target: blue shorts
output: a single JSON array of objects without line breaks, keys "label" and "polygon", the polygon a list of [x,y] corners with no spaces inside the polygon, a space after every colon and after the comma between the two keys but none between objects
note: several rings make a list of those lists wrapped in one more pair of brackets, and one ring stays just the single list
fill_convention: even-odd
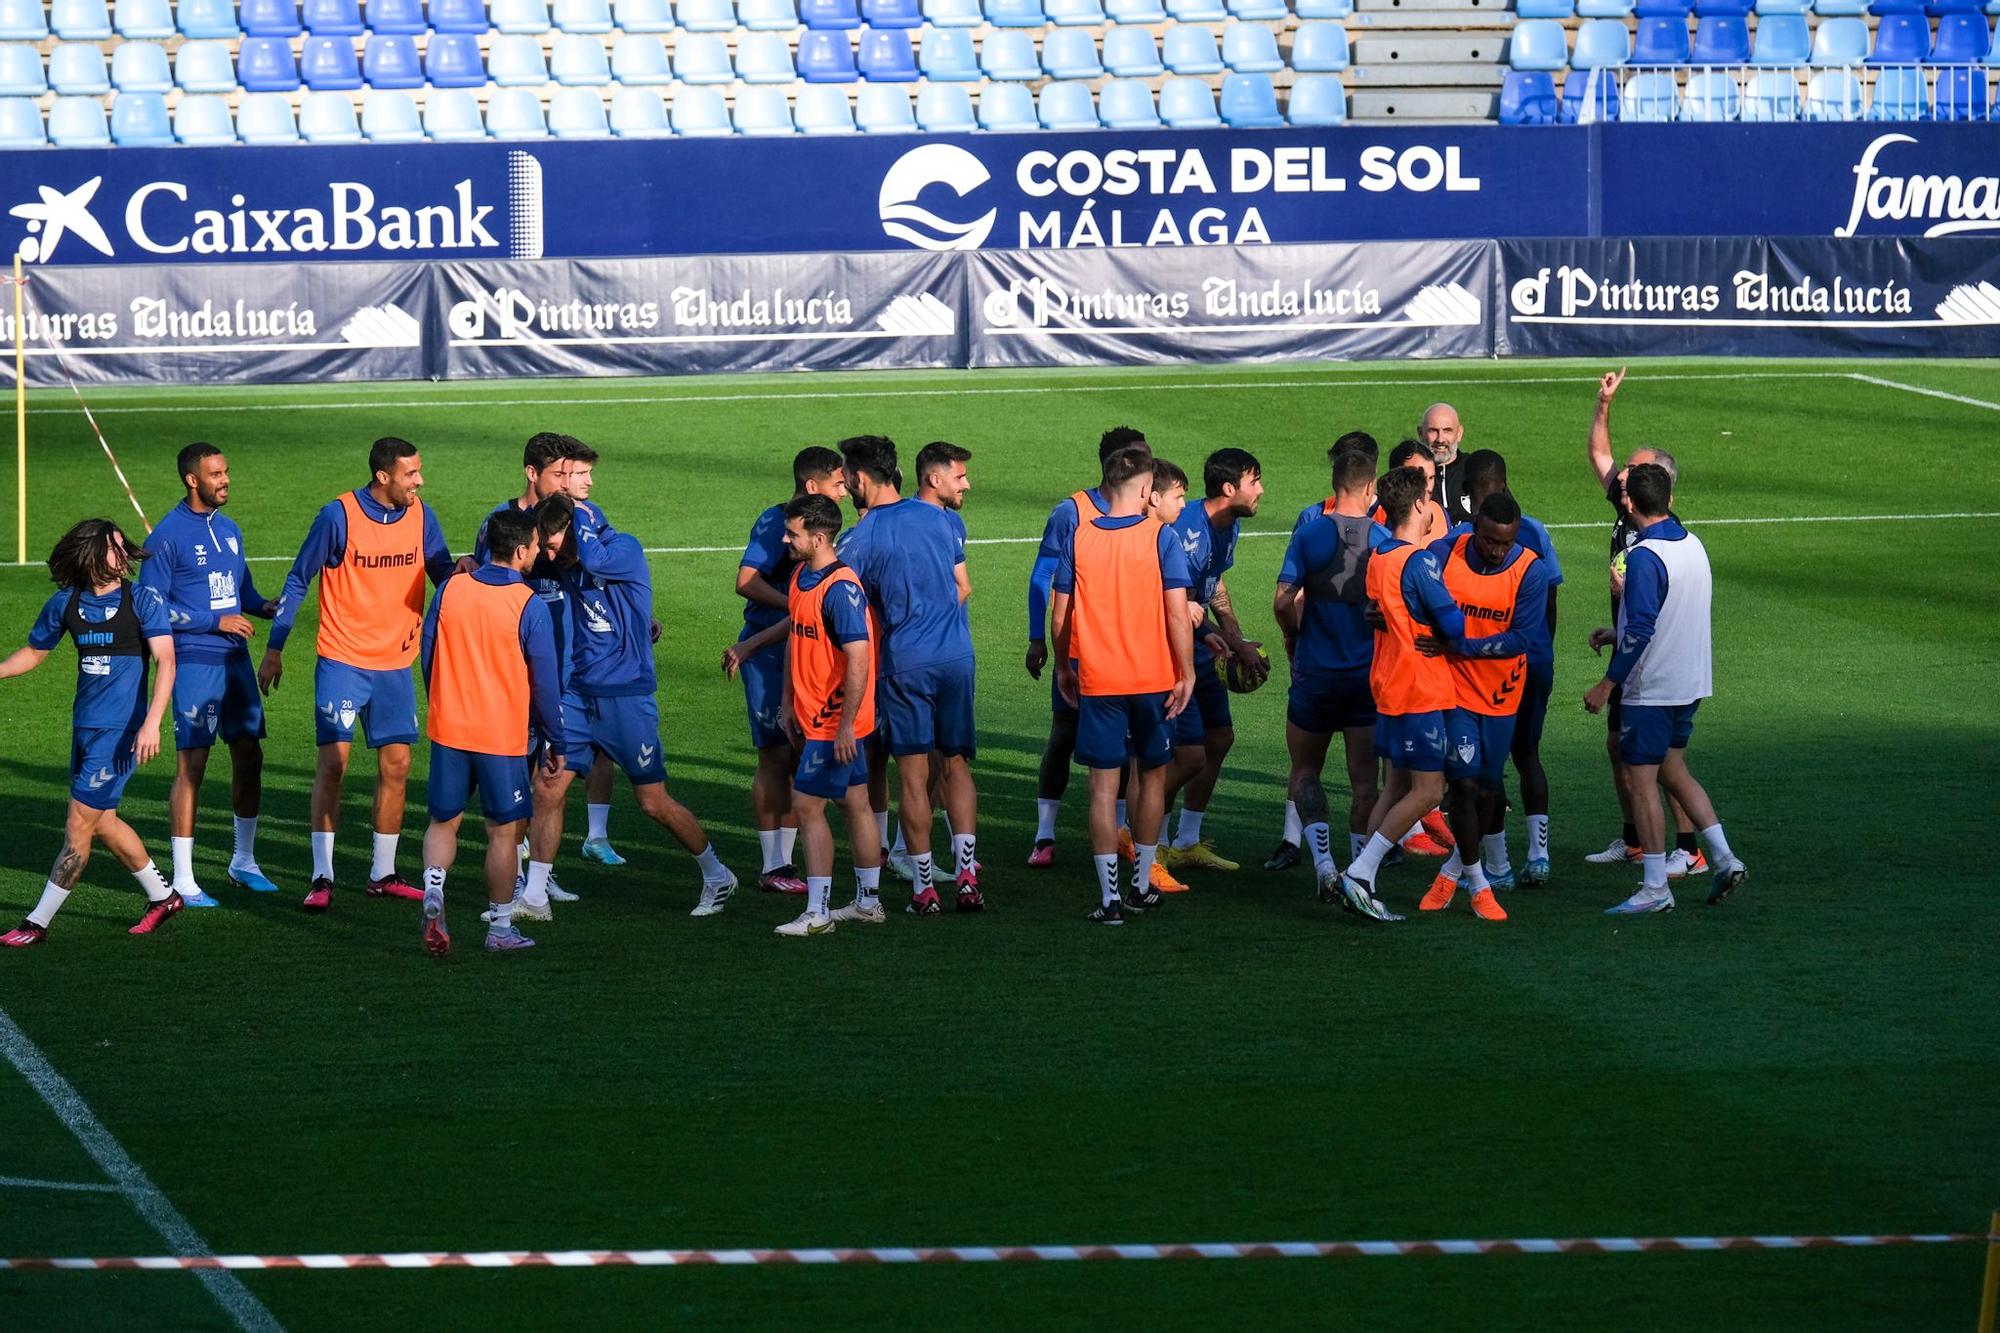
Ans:
[{"label": "blue shorts", "polygon": [[915,668],[881,679],[878,689],[878,715],[892,755],[908,755],[939,751],[949,756],[973,757],[976,752],[974,713],[975,670],[973,657]]},{"label": "blue shorts", "polygon": [[1172,753],[1172,726],[1165,715],[1167,692],[1128,695],[1080,697],[1078,725],[1074,756],[1076,761],[1091,769],[1120,769],[1135,758],[1143,769],[1165,766]]},{"label": "blue shorts", "polygon": [[[582,698],[583,718],[580,729],[587,738],[590,751],[601,752],[614,761],[635,786],[666,782],[667,777],[660,745],[657,699],[650,695]],[[594,753],[582,752],[573,744],[565,760],[572,772],[587,773],[595,761]]]},{"label": "blue shorts", "polygon": [[795,792],[838,801],[854,786],[865,786],[870,776],[866,745],[858,742],[853,759],[844,765],[838,762],[833,741],[808,739],[802,746],[792,784]]},{"label": "blue shorts", "polygon": [[467,751],[432,741],[427,791],[428,810],[432,821],[447,821],[463,815],[473,789],[479,792],[482,812],[487,820],[501,825],[529,818],[531,812],[532,794],[529,756],[501,756]]},{"label": "blue shorts", "polygon": [[1194,688],[1190,703],[1173,721],[1173,741],[1176,746],[1199,746],[1208,731],[1231,728],[1233,724],[1230,695],[1213,658],[1205,662],[1197,660],[1194,667]]},{"label": "blue shorts", "polygon": [[1538,751],[1544,729],[1548,706],[1552,691],[1554,671],[1552,663],[1531,663],[1527,665],[1526,679],[1516,720],[1513,747],[1532,753]]},{"label": "blue shorts", "polygon": [[71,797],[79,803],[98,810],[115,810],[136,767],[135,746],[137,731],[129,727],[73,730]]},{"label": "blue shorts", "polygon": [[247,654],[234,655],[222,662],[179,661],[172,691],[176,749],[186,750],[211,748],[218,738],[226,743],[263,738],[266,734],[263,702],[254,670]]},{"label": "blue shorts", "polygon": [[1684,749],[1691,737],[1695,714],[1700,704],[1696,702],[1679,705],[1648,705],[1627,703],[1623,705],[1618,745],[1620,761],[1628,765],[1656,765],[1664,761],[1669,749]]},{"label": "blue shorts", "polygon": [[413,674],[409,669],[369,670],[321,658],[316,665],[315,684],[317,744],[352,742],[357,722],[363,727],[369,748],[416,742],[419,732]]},{"label": "blue shorts", "polygon": [[1359,673],[1295,672],[1288,693],[1287,720],[1301,731],[1318,735],[1327,735],[1356,728],[1374,727],[1377,717],[1368,672]]},{"label": "blue shorts", "polygon": [[1379,714],[1375,734],[1375,752],[1393,767],[1420,772],[1442,772],[1445,766],[1446,752],[1446,715],[1442,710],[1401,715]]},{"label": "blue shorts", "polygon": [[752,746],[758,750],[791,744],[783,723],[782,704],[788,668],[787,656],[783,647],[773,647],[743,662],[738,673],[744,687]]},{"label": "blue shorts", "polygon": [[[565,732],[565,745],[562,753],[565,767],[576,773],[587,773],[595,762],[596,753],[590,738],[586,704],[583,697],[572,689],[564,688],[560,703]],[[540,753],[543,741],[539,731],[530,725],[531,759]]]},{"label": "blue shorts", "polygon": [[1445,716],[1448,733],[1445,771],[1449,779],[1475,781],[1488,788],[1498,789],[1502,782],[1516,724],[1514,715],[1499,716],[1487,715],[1460,708],[1452,708]]}]

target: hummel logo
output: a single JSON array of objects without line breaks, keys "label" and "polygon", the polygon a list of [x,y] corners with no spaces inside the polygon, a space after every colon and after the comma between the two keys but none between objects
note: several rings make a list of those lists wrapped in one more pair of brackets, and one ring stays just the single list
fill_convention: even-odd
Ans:
[{"label": "hummel logo", "polygon": [[182,715],[186,717],[190,724],[198,722],[201,713],[200,704],[190,706]]},{"label": "hummel logo", "polygon": [[66,195],[46,185],[37,187],[42,202],[17,205],[9,210],[10,215],[27,220],[28,234],[17,247],[20,258],[27,263],[45,262],[51,257],[62,238],[72,232],[100,253],[108,257],[114,253],[106,233],[87,208],[102,182],[102,175],[93,177]]},{"label": "hummel logo", "polygon": [[652,745],[641,746],[638,752],[638,761],[641,766],[649,765],[653,759],[656,747]]},{"label": "hummel logo", "polygon": [[113,780],[115,775],[110,769],[101,767],[99,771],[88,779],[87,785],[90,790],[98,790]]}]

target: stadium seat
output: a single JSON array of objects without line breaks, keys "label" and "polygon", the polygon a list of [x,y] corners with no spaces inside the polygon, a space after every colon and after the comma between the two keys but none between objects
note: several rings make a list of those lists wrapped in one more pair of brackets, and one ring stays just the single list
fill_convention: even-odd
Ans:
[{"label": "stadium seat", "polygon": [[[102,45],[84,42],[64,42],[55,46],[49,54],[45,85],[60,95],[102,95],[110,91],[109,72]],[[219,43],[205,43],[220,56],[223,81],[214,91],[233,91],[236,86],[233,67],[226,47]],[[182,46],[183,55],[194,43],[189,43]],[[34,53],[34,47],[24,47],[30,53]]]},{"label": "stadium seat", "polygon": [[50,108],[47,127],[49,141],[56,147],[102,147],[111,145],[103,105],[98,99],[85,97],[56,97]]},{"label": "stadium seat", "polygon": [[[125,42],[115,46],[112,53],[111,74],[113,85],[121,91],[163,93],[174,87],[165,45],[152,42]],[[284,55],[285,67],[290,68],[290,52],[286,49]],[[294,75],[291,87],[298,86]]]},{"label": "stadium seat", "polygon": [[964,87],[950,83],[924,83],[917,90],[915,113],[918,126],[927,133],[970,133],[978,128],[970,96]]},{"label": "stadium seat", "polygon": [[1983,121],[1989,118],[1989,102],[1985,72],[1979,69],[1951,68],[1939,71],[1936,88],[1935,119],[1942,121]]},{"label": "stadium seat", "polygon": [[1536,19],[1566,20],[1575,16],[1574,0],[1519,0],[1516,11],[1517,20]]},{"label": "stadium seat", "polygon": [[[318,36],[357,37],[365,32],[358,0],[302,0],[301,21],[306,32]],[[186,23],[185,14],[188,0],[182,0],[182,23]]]},{"label": "stadium seat", "polygon": [[299,89],[300,83],[289,39],[280,37],[245,37],[239,44],[237,62],[237,81],[244,90],[254,92],[286,92]]},{"label": "stadium seat", "polygon": [[1755,66],[1792,68],[1806,64],[1811,50],[1811,40],[1807,19],[1801,14],[1779,13],[1759,16],[1750,63]]},{"label": "stadium seat", "polygon": [[1183,23],[1220,23],[1228,17],[1222,0],[1167,0],[1167,11],[1175,21]]},{"label": "stadium seat", "polygon": [[927,22],[932,29],[945,28],[976,28],[985,22],[977,0],[923,0],[923,12]]},{"label": "stadium seat", "polygon": [[[489,7],[489,20],[494,30],[501,34],[517,36],[540,36],[550,32],[552,25],[546,0],[491,0]],[[489,47],[489,63],[491,63],[491,52]]]},{"label": "stadium seat", "polygon": [[581,87],[558,87],[551,95],[548,110],[548,127],[552,136],[559,139],[593,139],[609,137],[610,132],[602,96],[594,89]]},{"label": "stadium seat", "polygon": [[1634,16],[1641,18],[1654,17],[1675,18],[1685,22],[1693,16],[1693,0],[1638,0],[1634,7]]},{"label": "stadium seat", "polygon": [[890,83],[915,82],[920,77],[908,30],[899,29],[867,29],[860,34],[857,67],[862,78],[872,82]]},{"label": "stadium seat", "polygon": [[[194,40],[209,39],[235,40],[242,35],[235,4],[230,0],[182,0],[177,13],[178,30],[183,37]],[[352,10],[355,33],[360,31],[358,7]]]},{"label": "stadium seat", "polygon": [[[762,85],[791,84],[797,77],[789,41],[783,34],[771,32],[745,32],[739,40],[736,53],[736,78],[747,83]],[[615,77],[622,83],[663,84],[673,81],[667,66],[665,48],[655,36],[636,36],[620,39],[619,50],[614,50],[612,67]],[[628,60],[643,77],[626,79],[619,57],[628,42],[634,44]]]},{"label": "stadium seat", "polygon": [[1754,11],[1760,18],[1776,15],[1794,15],[1803,16],[1812,12],[1811,0],[1757,0]]},{"label": "stadium seat", "polygon": [[742,0],[737,7],[737,22],[747,30],[757,32],[778,32],[789,33],[799,26],[799,20],[792,0]]},{"label": "stadium seat", "polygon": [[1671,73],[1639,72],[1630,76],[1626,82],[1623,95],[1623,119],[1628,122],[1651,123],[1667,123],[1676,119],[1679,112],[1679,99],[1675,77]]},{"label": "stadium seat", "polygon": [[855,108],[856,122],[862,132],[870,134],[890,134],[913,133],[917,130],[908,89],[894,84],[865,84],[857,90]]},{"label": "stadium seat", "polygon": [[670,119],[672,131],[677,135],[688,137],[710,137],[729,134],[731,130],[727,107],[719,90],[712,87],[676,88]]},{"label": "stadium seat", "polygon": [[740,90],[734,101],[733,118],[735,133],[749,137],[786,137],[796,133],[786,89],[774,86],[760,85]]},{"label": "stadium seat", "polygon": [[681,28],[690,32],[706,32],[725,33],[733,31],[737,26],[737,15],[731,0],[680,0],[675,19]]},{"label": "stadium seat", "polygon": [[926,31],[919,55],[921,72],[926,80],[953,82],[977,81],[982,77],[971,31],[963,28],[931,28]]},{"label": "stadium seat", "polygon": [[987,21],[995,26],[1013,28],[1042,27],[1047,21],[1039,0],[985,0],[984,8]]},{"label": "stadium seat", "polygon": [[357,143],[364,140],[352,101],[340,91],[314,91],[306,94],[300,105],[298,127],[301,136],[307,143]]},{"label": "stadium seat", "polygon": [[466,88],[453,88],[433,91],[426,97],[423,107],[423,125],[428,138],[440,142],[458,142],[485,139],[487,135],[475,95]]},{"label": "stadium seat", "polygon": [[[1353,9],[1353,0],[1297,0],[1294,12],[1299,20],[1309,20],[1324,19],[1343,20],[1351,16]],[[1567,10],[1563,16],[1568,16]]]},{"label": "stadium seat", "polygon": [[1104,70],[1093,33],[1072,29],[1058,29],[1048,33],[1044,40],[1042,55],[1043,67],[1050,78],[1060,80],[1103,78]]},{"label": "stadium seat", "polygon": [[[1629,65],[1636,67],[1677,67],[1687,64],[1690,47],[1689,32],[1684,18],[1646,17],[1638,20],[1637,30]],[[1627,119],[1637,119],[1632,114]]]},{"label": "stadium seat", "polygon": [[[731,68],[728,50],[722,38],[714,34],[688,34],[678,41],[675,53],[675,72],[678,82],[697,85],[727,84],[736,77]],[[674,124],[676,134],[682,132],[677,119]],[[702,109],[698,108],[696,114],[702,114]]]},{"label": "stadium seat", "polygon": [[238,104],[238,132],[244,143],[254,145],[283,145],[298,143],[298,132],[290,99],[283,94],[272,92],[253,92],[245,95]]},{"label": "stadium seat", "polygon": [[1179,75],[1206,75],[1221,74],[1223,66],[1217,44],[1210,30],[1199,25],[1172,26],[1167,30],[1163,46],[1163,59],[1169,70]]},{"label": "stadium seat", "polygon": [[1820,18],[1835,17],[1864,16],[1867,12],[1867,0],[1815,0],[1813,8],[1815,14]]},{"label": "stadium seat", "polygon": [[1753,10],[1755,0],[1695,0],[1693,12],[1698,17],[1729,17],[1746,18]]},{"label": "stadium seat", "polygon": [[1911,66],[1883,67],[1877,71],[1867,116],[1870,121],[1910,121],[1926,119],[1928,112],[1925,83],[1922,69]]},{"label": "stadium seat", "polygon": [[39,106],[32,98],[0,98],[0,150],[35,148],[43,147],[47,141]]},{"label": "stadium seat", "polygon": [[1287,107],[1290,125],[1304,127],[1319,127],[1345,124],[1347,117],[1347,107],[1344,86],[1336,75],[1308,74],[1295,79],[1290,89]]},{"label": "stadium seat", "polygon": [[924,21],[920,0],[862,0],[860,10],[864,23],[870,27],[880,29],[920,29]]},{"label": "stadium seat", "polygon": [[1846,67],[1864,63],[1868,53],[1869,33],[1865,20],[1857,17],[1837,17],[1820,20],[1813,31],[1813,46],[1808,62],[1815,67]]},{"label": "stadium seat", "polygon": [[1987,7],[1987,0],[1927,0],[1924,6],[1926,13],[1933,17],[1940,17],[1948,13],[1982,13]]},{"label": "stadium seat", "polygon": [[121,92],[113,101],[110,114],[110,131],[113,142],[119,146],[142,147],[171,147],[175,142],[164,96],[156,92]]},{"label": "stadium seat", "polygon": [[1043,77],[1032,37],[1021,31],[1001,30],[988,33],[982,43],[980,54],[982,68],[988,78],[1003,81],[1029,81]]},{"label": "stadium seat", "polygon": [[413,89],[423,87],[426,80],[414,37],[404,34],[375,33],[368,36],[364,49],[362,68],[364,80],[374,89]]},{"label": "stadium seat", "polygon": [[[167,0],[119,0],[114,15],[118,36],[130,40],[167,40],[177,34]],[[14,34],[6,31],[7,21],[4,17],[8,4],[0,4],[0,37],[31,36],[27,33]],[[54,114],[50,119],[52,143],[54,139]],[[39,5],[34,5],[35,12],[39,17]],[[20,0],[9,0],[10,4]]]},{"label": "stadium seat", "polygon": [[[668,0],[614,0],[613,10],[617,28],[624,33],[661,33],[669,31],[675,26]],[[655,134],[636,129],[631,137],[661,137]],[[789,0],[780,0],[789,11]],[[795,25],[788,22],[787,27]]]},{"label": "stadium seat", "polygon": [[1169,127],[1179,129],[1219,127],[1222,123],[1216,109],[1213,96],[1207,83],[1199,78],[1176,77],[1167,79],[1161,90],[1160,107],[1162,120]]},{"label": "stadium seat", "polygon": [[614,26],[608,0],[553,0],[552,19],[556,28],[565,33],[600,36],[611,32]]},{"label": "stadium seat", "polygon": [[[1503,125],[1536,126],[1556,124],[1558,116],[1557,100],[1553,82],[1546,71],[1509,70],[1503,82],[1499,104],[1499,122]],[[1295,84],[1292,95],[1295,125],[1298,90]]]},{"label": "stadium seat", "polygon": [[[651,34],[625,34],[617,37],[612,49],[610,66],[613,80],[621,85],[636,86],[655,86],[669,84],[674,80],[666,46],[658,36]],[[787,48],[785,63],[786,79],[791,77],[789,52]]]},{"label": "stadium seat", "polygon": [[852,40],[846,32],[809,30],[800,35],[797,50],[797,66],[800,77],[810,84],[852,83],[858,79]]},{"label": "stadium seat", "polygon": [[1623,21],[1633,15],[1634,0],[1577,0],[1576,11],[1580,19],[1609,19]]},{"label": "stadium seat", "polygon": [[1688,63],[1696,67],[1732,66],[1747,64],[1751,50],[1746,19],[1738,16],[1711,16],[1699,18]]},{"label": "stadium seat", "polygon": [[1565,32],[1560,23],[1548,18],[1518,21],[1512,30],[1508,47],[1508,58],[1511,69],[1527,71],[1558,71],[1567,64],[1569,54]]},{"label": "stadium seat", "polygon": [[981,127],[988,131],[1017,133],[1033,131],[1039,128],[1032,94],[1019,83],[1001,83],[987,86],[981,90],[978,100],[978,118]]},{"label": "stadium seat", "polygon": [[1804,120],[1816,122],[1854,121],[1863,118],[1862,88],[1857,77],[1848,69],[1826,69],[1813,74],[1808,85],[1804,106]]},{"label": "stadium seat", "polygon": [[1589,19],[1578,28],[1575,48],[1569,61],[1574,70],[1589,70],[1624,66],[1629,56],[1629,36],[1622,21],[1613,19]]},{"label": "stadium seat", "polygon": [[1225,65],[1236,73],[1272,73],[1286,68],[1270,28],[1253,23],[1230,23],[1223,32],[1222,54]]},{"label": "stadium seat", "polygon": [[[101,42],[109,39],[112,33],[108,7],[104,0],[52,0],[48,23],[54,35],[63,40]],[[45,142],[38,111],[36,117],[33,137],[38,143]],[[234,3],[221,6],[227,9],[231,26],[231,37],[235,35]]]},{"label": "stadium seat", "polygon": [[1984,61],[1992,51],[1992,37],[1983,16],[1975,13],[1947,13],[1938,18],[1934,43],[1929,56],[1929,62],[1935,64],[1968,65]]},{"label": "stadium seat", "polygon": [[177,141],[185,146],[222,146],[235,144],[238,140],[227,102],[220,95],[183,95],[174,110],[174,128]]},{"label": "stadium seat", "polygon": [[1753,73],[1746,88],[1742,106],[1742,119],[1747,122],[1791,122],[1800,119],[1801,110],[1798,80],[1794,70],[1759,69]]},{"label": "stadium seat", "polygon": [[[1988,66],[2000,66],[2000,24],[1996,24],[1996,30],[1994,38],[1989,48],[1989,52],[1983,63]],[[2000,0],[1995,0],[1999,4]]]},{"label": "stadium seat", "polygon": [[1284,0],[1227,0],[1227,7],[1232,17],[1240,21],[1261,23],[1280,22],[1291,19],[1292,15]]},{"label": "stadium seat", "polygon": [[610,84],[612,79],[604,47],[600,39],[592,35],[566,33],[556,38],[550,55],[550,76],[560,85],[574,87],[600,87]]},{"label": "stadium seat", "polygon": [[1621,105],[1617,77],[1609,71],[1577,69],[1569,73],[1565,80],[1559,105],[1559,121],[1564,124],[1616,122],[1620,117]]},{"label": "stadium seat", "polygon": [[861,19],[854,0],[801,0],[798,7],[801,21],[810,29],[838,31],[850,30],[861,26]]},{"label": "stadium seat", "polygon": [[418,107],[406,91],[375,91],[368,95],[362,106],[360,126],[364,138],[372,143],[406,143],[423,141],[424,135]]},{"label": "stadium seat", "polygon": [[1164,72],[1158,49],[1151,32],[1144,28],[1112,27],[1103,34],[1102,65],[1111,76],[1123,78],[1152,78]]},{"label": "stadium seat", "polygon": [[348,91],[362,88],[363,81],[353,38],[344,36],[313,36],[305,38],[300,64],[301,80],[308,89],[329,91]]},{"label": "stadium seat", "polygon": [[1868,12],[1877,17],[1889,14],[1917,14],[1925,12],[1926,0],[1871,0],[1868,6]]},{"label": "stadium seat", "polygon": [[1329,22],[1315,21],[1300,24],[1293,35],[1292,68],[1299,72],[1338,72],[1349,68],[1350,52],[1347,33],[1341,25]]},{"label": "stadium seat", "polygon": [[1042,128],[1059,131],[1095,130],[1100,126],[1090,87],[1085,82],[1052,80],[1042,87],[1039,98],[1038,118]]},{"label": "stadium seat", "polygon": [[1167,16],[1161,0],[1105,0],[1106,16],[1112,23],[1128,25],[1149,25],[1165,23]]},{"label": "stadium seat", "polygon": [[365,19],[371,33],[397,35],[420,36],[428,32],[429,26],[420,0],[366,0]]},{"label": "stadium seat", "polygon": [[[239,19],[243,33],[253,37],[293,37],[303,32],[299,11],[298,0],[240,0]],[[118,0],[117,9],[121,11],[130,0]]]},{"label": "stadium seat", "polygon": [[1869,65],[1901,65],[1921,63],[1929,54],[1931,32],[1928,19],[1922,14],[1893,13],[1881,16],[1877,21],[1874,47],[1867,61]]},{"label": "stadium seat", "polygon": [[1270,76],[1264,73],[1232,73],[1224,78],[1218,99],[1220,115],[1225,124],[1235,129],[1262,129],[1283,127],[1285,122],[1279,111],[1275,87]]},{"label": "stadium seat", "polygon": [[[1099,116],[1106,128],[1127,130],[1159,128],[1160,122],[1150,85],[1137,78],[1114,78],[1104,83],[1099,93]],[[1107,48],[1110,37],[1115,34],[1107,34]]]},{"label": "stadium seat", "polygon": [[540,39],[532,35],[500,33],[490,38],[487,53],[487,75],[492,83],[505,87],[540,87],[549,82],[549,74]]},{"label": "stadium seat", "polygon": [[1095,27],[1105,23],[1106,17],[1100,0],[1045,0],[1044,8],[1050,22],[1060,27]]},{"label": "stadium seat", "polygon": [[432,29],[439,33],[468,34],[484,34],[490,29],[484,0],[429,0],[428,13]]},{"label": "stadium seat", "polygon": [[[1739,92],[1733,75],[1720,71],[1704,70],[1690,73],[1680,115],[1683,121],[1699,123],[1733,122],[1737,119],[1740,111]],[[1627,96],[1628,116],[1631,95],[1628,87]]]},{"label": "stadium seat", "polygon": [[[174,56],[175,80],[179,88],[188,93],[231,93],[239,86],[227,42],[219,39],[202,39],[183,42]],[[51,54],[50,69],[52,82],[59,82],[58,69],[73,48],[59,47]],[[99,79],[103,78],[103,63],[100,49],[93,47],[76,47],[77,52],[87,53],[86,59],[94,61]],[[73,88],[59,86],[57,91],[103,91],[80,86]]]},{"label": "stadium seat", "polygon": [[808,135],[834,135],[852,133],[856,129],[846,91],[837,85],[807,83],[799,89],[795,111],[796,122],[801,132]]},{"label": "stadium seat", "polygon": [[665,102],[660,93],[649,87],[621,87],[613,90],[610,106],[610,130],[615,137],[646,139],[669,137],[672,133]]},{"label": "stadium seat", "polygon": [[425,54],[425,73],[433,88],[474,88],[484,86],[488,80],[480,56],[478,38],[471,34],[436,33],[429,38]]},{"label": "stadium seat", "polygon": [[490,93],[486,108],[486,125],[488,134],[494,139],[516,141],[548,138],[548,129],[541,101],[533,91],[521,88],[499,88]]}]

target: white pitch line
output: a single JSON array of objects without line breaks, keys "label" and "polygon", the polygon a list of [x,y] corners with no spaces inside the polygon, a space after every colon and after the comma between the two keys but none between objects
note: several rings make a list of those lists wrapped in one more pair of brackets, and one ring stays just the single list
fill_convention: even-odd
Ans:
[{"label": "white pitch line", "polygon": [[[81,1096],[5,1011],[0,1009],[0,1056],[15,1068],[98,1165],[110,1181],[176,1255],[211,1257],[215,1252],[102,1123]],[[197,1276],[208,1293],[245,1333],[282,1333],[282,1325],[232,1272],[200,1269]]]},{"label": "white pitch line", "polygon": [[1887,388],[1994,411],[2000,411],[2000,403],[1952,393],[1928,387],[1913,385],[1857,372],[1851,372],[1845,378],[1879,387]]},{"label": "white pitch line", "polygon": [[107,1182],[79,1182],[57,1181],[7,1176],[0,1176],[0,1188],[11,1188],[87,1192],[120,1193],[119,1186]]}]

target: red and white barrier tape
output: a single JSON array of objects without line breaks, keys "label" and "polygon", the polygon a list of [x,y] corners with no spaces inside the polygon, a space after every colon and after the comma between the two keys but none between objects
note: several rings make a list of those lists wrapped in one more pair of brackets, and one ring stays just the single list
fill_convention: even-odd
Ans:
[{"label": "red and white barrier tape", "polygon": [[1597,1254],[1865,1248],[2000,1242],[2000,1238],[1977,1232],[1885,1235],[1613,1237],[1566,1239],[1536,1239],[1081,1245],[679,1250],[602,1250],[44,1258],[0,1258],[0,1270],[43,1271],[329,1270],[562,1267],[566,1268],[1011,1263],[1488,1255]]}]

